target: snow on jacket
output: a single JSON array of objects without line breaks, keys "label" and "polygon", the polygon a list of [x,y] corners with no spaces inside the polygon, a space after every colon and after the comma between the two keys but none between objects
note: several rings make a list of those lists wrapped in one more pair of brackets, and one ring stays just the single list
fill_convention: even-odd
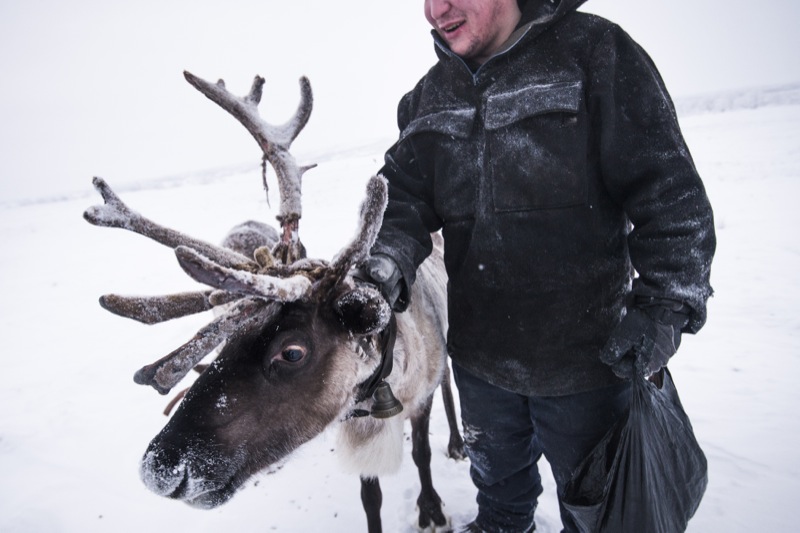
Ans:
[{"label": "snow on jacket", "polygon": [[621,28],[602,18],[574,10],[583,1],[528,1],[522,24],[502,50],[474,71],[434,33],[438,62],[401,101],[398,109],[399,141],[387,151],[382,172],[390,183],[389,204],[374,253],[387,253],[397,261],[410,287],[417,267],[431,251],[430,233],[441,230],[445,241],[445,260],[449,281],[449,351],[454,361],[493,384],[527,395],[559,395],[576,393],[615,383],[618,378],[597,358],[632,294],[674,299],[686,303],[692,310],[687,332],[696,332],[705,322],[707,298],[712,294],[708,276],[715,245],[712,210],[677,123],[674,107],[652,60]]}]

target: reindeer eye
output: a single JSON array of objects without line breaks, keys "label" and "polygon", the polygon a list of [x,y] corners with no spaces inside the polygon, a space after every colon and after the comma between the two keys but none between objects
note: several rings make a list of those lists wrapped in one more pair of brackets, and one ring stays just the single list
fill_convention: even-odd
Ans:
[{"label": "reindeer eye", "polygon": [[300,346],[293,345],[287,347],[283,349],[280,356],[285,361],[292,363],[296,363],[303,359],[306,353],[305,348]]}]

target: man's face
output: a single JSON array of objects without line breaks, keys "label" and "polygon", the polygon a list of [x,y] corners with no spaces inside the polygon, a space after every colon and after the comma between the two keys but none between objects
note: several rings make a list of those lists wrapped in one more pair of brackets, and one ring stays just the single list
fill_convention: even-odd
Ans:
[{"label": "man's face", "polygon": [[520,13],[516,0],[426,0],[424,4],[426,19],[449,46],[452,51],[463,58],[483,63],[508,39],[519,21]]}]

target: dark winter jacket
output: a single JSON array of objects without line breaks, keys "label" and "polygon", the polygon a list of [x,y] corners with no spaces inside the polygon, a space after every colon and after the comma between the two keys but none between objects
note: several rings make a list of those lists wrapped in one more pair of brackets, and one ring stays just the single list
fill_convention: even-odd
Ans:
[{"label": "dark winter jacket", "polygon": [[390,201],[374,253],[387,253],[397,261],[409,286],[417,267],[431,251],[429,233],[442,229],[449,282],[449,350],[454,361],[492,383],[526,395],[562,395],[593,389],[618,381],[598,357],[631,294],[679,300],[692,308],[687,331],[696,332],[705,322],[705,302],[710,295],[709,272],[715,245],[712,213],[704,188],[682,137],[673,106],[657,70],[646,53],[617,26],[597,16],[574,11],[582,0],[529,1],[521,25],[503,49],[474,71],[434,34],[439,61],[399,104],[398,119],[401,132],[398,142],[387,152],[383,173],[390,182]]}]

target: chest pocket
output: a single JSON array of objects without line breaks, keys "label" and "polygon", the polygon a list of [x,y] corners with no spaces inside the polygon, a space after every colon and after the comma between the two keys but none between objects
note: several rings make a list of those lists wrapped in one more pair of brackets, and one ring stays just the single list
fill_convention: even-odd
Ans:
[{"label": "chest pocket", "polygon": [[401,132],[400,141],[412,135],[428,132],[441,134],[447,136],[459,138],[467,138],[472,130],[475,114],[475,108],[463,108],[459,109],[444,110],[421,116],[411,121],[405,129]]},{"label": "chest pocket", "polygon": [[409,148],[414,152],[408,156],[416,162],[416,167],[422,178],[432,184],[436,212],[443,220],[450,221],[471,217],[474,213],[477,150],[474,142],[469,142],[474,128],[476,113],[475,108],[463,108],[438,111],[415,118],[401,133],[399,146]]},{"label": "chest pocket", "polygon": [[576,206],[587,203],[586,167],[587,163],[587,118],[583,105],[583,89],[580,81],[529,86],[517,91],[489,96],[487,101],[484,122],[487,133],[488,159],[495,211],[503,212]]}]

